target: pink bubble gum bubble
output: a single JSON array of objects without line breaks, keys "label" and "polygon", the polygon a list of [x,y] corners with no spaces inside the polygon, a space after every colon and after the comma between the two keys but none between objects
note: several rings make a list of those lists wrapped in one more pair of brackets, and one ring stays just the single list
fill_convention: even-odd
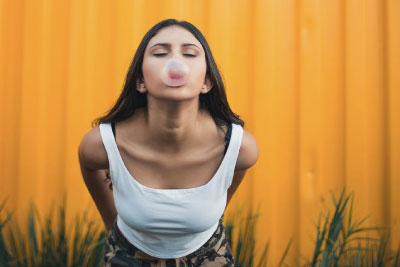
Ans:
[{"label": "pink bubble gum bubble", "polygon": [[166,63],[163,68],[161,74],[161,78],[164,83],[169,86],[179,86],[183,85],[186,81],[188,77],[189,72],[189,68],[187,64],[182,61],[175,59],[171,59],[166,62]]}]

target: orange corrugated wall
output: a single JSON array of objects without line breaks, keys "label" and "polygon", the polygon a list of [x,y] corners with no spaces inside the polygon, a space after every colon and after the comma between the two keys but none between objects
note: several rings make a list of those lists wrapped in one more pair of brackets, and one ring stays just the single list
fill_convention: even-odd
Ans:
[{"label": "orange corrugated wall", "polygon": [[81,176],[77,156],[77,148],[82,135],[89,130],[91,121],[102,114],[113,104],[120,92],[130,62],[140,40],[148,29],[163,18],[175,18],[189,21],[198,27],[207,38],[226,83],[228,98],[232,107],[246,122],[245,128],[257,138],[260,150],[259,161],[248,173],[228,208],[231,215],[239,204],[255,208],[261,203],[257,242],[258,246],[270,240],[270,263],[277,263],[290,239],[294,238],[287,262],[294,263],[293,259],[301,255],[310,258],[316,233],[314,226],[321,210],[333,207],[330,191],[338,195],[344,186],[355,193],[355,216],[360,219],[370,214],[365,226],[381,225],[392,227],[392,248],[396,248],[400,238],[400,18],[400,0],[352,0],[348,1],[288,0],[267,0],[149,1],[141,0],[93,1],[1,0],[0,5],[0,146],[0,197],[8,197],[7,209],[17,209],[17,216],[25,214],[30,200],[34,200],[43,214],[67,190],[69,212],[79,211],[88,206],[95,209]]}]

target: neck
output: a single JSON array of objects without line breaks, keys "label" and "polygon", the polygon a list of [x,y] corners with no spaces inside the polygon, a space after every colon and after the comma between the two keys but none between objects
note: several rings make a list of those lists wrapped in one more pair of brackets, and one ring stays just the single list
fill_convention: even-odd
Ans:
[{"label": "neck", "polygon": [[148,137],[152,144],[158,147],[158,149],[174,152],[178,152],[189,145],[190,141],[198,132],[199,123],[202,118],[204,111],[199,110],[198,98],[197,101],[164,101],[158,99],[156,104],[149,100],[147,108],[144,112],[144,123]]}]

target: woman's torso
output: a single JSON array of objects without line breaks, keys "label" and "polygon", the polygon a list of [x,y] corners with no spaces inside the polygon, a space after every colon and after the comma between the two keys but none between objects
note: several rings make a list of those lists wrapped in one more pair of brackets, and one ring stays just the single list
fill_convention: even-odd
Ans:
[{"label": "woman's torso", "polygon": [[112,128],[112,123],[103,123],[99,125],[101,135],[110,165],[110,175],[112,179],[114,201],[118,214],[116,223],[123,234],[129,242],[151,256],[161,258],[174,258],[184,256],[194,251],[209,239],[218,226],[218,222],[225,210],[227,201],[227,191],[232,181],[241,143],[243,130],[240,125],[231,123],[229,129],[229,144],[225,153],[225,128],[219,131],[211,117],[204,116],[202,120],[197,120],[195,125],[180,132],[187,138],[180,138],[175,147],[170,144],[164,145],[162,141],[171,129],[156,128],[160,125],[153,126],[153,130],[147,130],[147,124],[140,121],[140,116],[116,124],[116,143]]}]

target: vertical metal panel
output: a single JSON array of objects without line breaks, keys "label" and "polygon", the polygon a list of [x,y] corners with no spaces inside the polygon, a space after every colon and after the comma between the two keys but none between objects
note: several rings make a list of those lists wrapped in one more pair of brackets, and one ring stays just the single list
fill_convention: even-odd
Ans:
[{"label": "vertical metal panel", "polygon": [[400,1],[392,0],[387,0],[384,9],[384,18],[383,28],[386,33],[386,47],[384,47],[386,64],[385,73],[387,88],[386,104],[388,105],[386,117],[387,117],[388,130],[386,143],[388,151],[386,162],[388,170],[386,170],[389,181],[386,185],[388,188],[387,192],[389,196],[389,202],[383,204],[388,207],[386,216],[390,218],[389,226],[392,230],[391,248],[398,246],[400,233],[400,211],[399,207],[400,201],[400,116],[400,77],[399,73],[400,67],[400,18],[398,15],[400,11]]},{"label": "vertical metal panel", "polygon": [[18,208],[18,216],[24,216],[31,198],[38,204],[41,212],[47,212],[52,203],[66,190],[71,213],[87,205],[96,210],[84,184],[78,167],[77,148],[81,138],[91,127],[91,121],[109,109],[121,92],[132,57],[143,36],[150,27],[164,18],[184,19],[198,27],[207,39],[225,82],[229,102],[233,110],[246,121],[245,128],[257,138],[260,151],[258,163],[250,169],[226,212],[233,214],[241,204],[255,210],[261,204],[260,216],[257,227],[257,248],[260,253],[261,244],[271,240],[269,263],[276,264],[290,239],[294,238],[287,263],[294,266],[293,257],[311,256],[316,234],[315,229],[319,213],[332,209],[331,192],[338,194],[344,186],[355,194],[355,216],[360,219],[370,214],[365,226],[383,225],[392,227],[392,248],[398,245],[400,233],[400,113],[400,27],[400,2],[396,0],[381,1],[377,0],[325,1],[310,0],[198,1],[169,0],[101,1],[6,1],[0,1],[0,85],[1,123],[0,132],[2,152],[0,156],[0,196],[9,196],[8,209]]}]

